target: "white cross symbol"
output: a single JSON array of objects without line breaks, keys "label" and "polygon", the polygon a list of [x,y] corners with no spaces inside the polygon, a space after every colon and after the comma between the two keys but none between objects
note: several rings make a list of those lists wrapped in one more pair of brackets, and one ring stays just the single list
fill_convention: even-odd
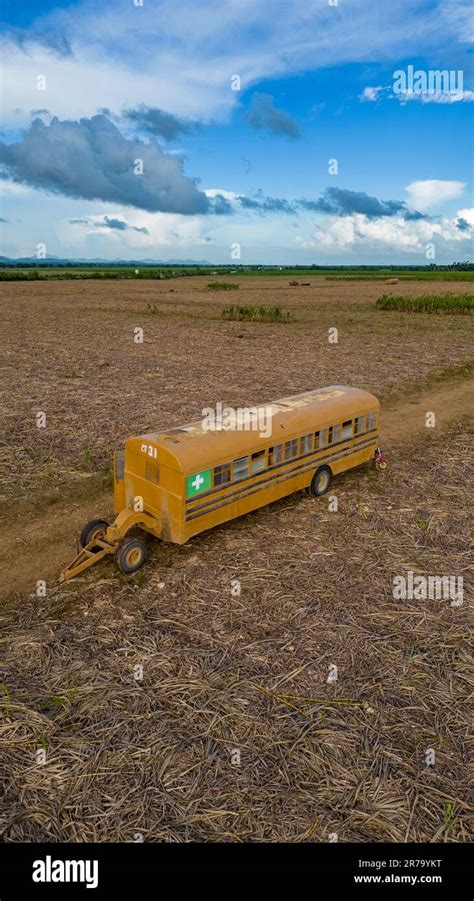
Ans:
[{"label": "white cross symbol", "polygon": [[194,480],[191,484],[193,488],[197,491],[198,491],[200,487],[204,482],[204,478],[200,475],[202,474],[197,474]]}]

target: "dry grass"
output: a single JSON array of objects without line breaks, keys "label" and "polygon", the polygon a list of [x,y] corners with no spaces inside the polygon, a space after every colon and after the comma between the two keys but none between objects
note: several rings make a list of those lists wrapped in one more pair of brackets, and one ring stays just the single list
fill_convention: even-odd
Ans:
[{"label": "dry grass", "polygon": [[[5,840],[131,840],[140,831],[146,840],[325,841],[335,831],[341,841],[468,841],[472,819],[467,800],[467,750],[469,718],[468,597],[460,609],[439,601],[395,602],[391,576],[411,570],[434,574],[468,574],[469,434],[458,426],[450,436],[433,429],[418,446],[408,427],[400,432],[399,454],[386,478],[364,469],[337,479],[338,514],[327,512],[326,502],[298,494],[179,547],[152,543],[148,566],[127,581],[107,562],[42,598],[16,593],[2,607],[4,662],[1,669],[0,774],[3,786],[0,821]],[[470,323],[460,317],[410,317],[373,311],[380,284],[317,283],[295,292],[279,278],[241,279],[239,298],[246,305],[280,305],[296,318],[283,329],[273,324],[219,322],[222,299],[206,290],[207,279],[198,277],[177,282],[63,282],[3,285],[1,403],[7,418],[1,434],[5,459],[3,484],[5,532],[18,550],[42,533],[45,499],[60,498],[60,511],[47,520],[65,531],[87,497],[92,517],[99,488],[108,477],[112,449],[131,435],[193,419],[207,403],[250,405],[329,383],[353,383],[389,400],[442,371],[451,376],[471,355]],[[29,587],[45,572],[44,545],[25,565]],[[415,282],[397,285],[397,294],[420,296],[427,288]],[[47,411],[48,428],[38,431],[33,420],[37,410]],[[339,345],[328,344],[328,327],[339,328]],[[144,345],[132,342],[136,325],[145,328]],[[436,750],[436,766],[425,767],[426,749]],[[339,681],[327,683],[329,665],[338,666]],[[38,748],[47,748],[46,765],[35,762]],[[241,580],[241,596],[231,595],[232,579]],[[234,748],[241,752],[240,767],[230,762]],[[134,679],[136,665],[144,666],[143,682]],[[429,290],[445,294],[445,285],[432,283]],[[454,293],[466,291],[462,283],[449,286]],[[143,316],[148,303],[157,315]]]},{"label": "dry grass", "polygon": [[[180,547],[154,546],[147,569],[127,582],[106,565],[45,599],[26,598],[7,612],[2,731],[2,824],[6,841],[132,840],[138,831],[146,840],[325,841],[335,831],[341,841],[468,841],[471,815],[467,802],[469,679],[467,600],[459,609],[441,601],[397,602],[392,598],[392,576],[413,569],[420,572],[466,574],[468,559],[468,432],[458,429],[440,445],[430,434],[421,447],[408,447],[385,478],[365,469],[337,480],[338,514],[328,513],[326,502],[298,494]],[[42,746],[48,751],[45,766],[36,765],[34,752]],[[340,669],[337,683],[326,683],[330,664]],[[436,750],[436,766],[425,766],[426,749]],[[231,596],[230,581],[241,580],[241,597]],[[144,666],[143,682],[133,679],[136,665]],[[241,751],[241,766],[231,764],[233,749]]]},{"label": "dry grass", "polygon": [[[4,460],[0,498],[10,508],[34,492],[69,492],[72,486],[81,486],[93,473],[111,466],[111,450],[120,447],[128,436],[196,419],[203,407],[221,401],[233,406],[250,406],[326,384],[345,383],[372,390],[385,401],[416,379],[423,379],[448,366],[453,367],[472,358],[472,338],[465,317],[418,317],[372,309],[380,291],[377,281],[362,283],[323,282],[296,291],[280,278],[241,278],[238,302],[250,306],[277,306],[290,312],[295,321],[285,324],[221,321],[222,300],[218,292],[208,292],[206,276],[163,281],[14,283],[1,285],[0,345],[3,352],[0,388],[0,406],[5,412],[0,438],[0,455]],[[415,297],[427,292],[424,283],[410,282],[397,285],[397,293]],[[36,411],[47,411],[47,429],[36,429]],[[134,344],[133,335],[135,326],[144,328],[144,344]],[[328,328],[338,327],[339,344],[328,344]],[[444,294],[447,288],[442,282],[430,284],[430,292]],[[465,284],[449,285],[452,293],[465,293]]]}]

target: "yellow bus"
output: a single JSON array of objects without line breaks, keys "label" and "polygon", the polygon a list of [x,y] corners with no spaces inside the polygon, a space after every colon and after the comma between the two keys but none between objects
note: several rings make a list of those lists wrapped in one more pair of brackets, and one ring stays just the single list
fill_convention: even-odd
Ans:
[{"label": "yellow bus", "polygon": [[[204,420],[179,427],[129,438],[123,451],[116,452],[114,462],[114,509],[117,519],[110,525],[103,519],[94,519],[83,528],[80,538],[81,551],[62,574],[61,579],[71,578],[107,554],[113,554],[121,572],[132,573],[144,564],[148,546],[142,537],[126,535],[135,526],[166,542],[183,544],[193,536],[302,489],[317,497],[326,493],[335,475],[379,457],[378,442],[380,403],[372,394],[354,387],[334,385],[286,398],[265,406],[251,408],[248,416],[237,418],[232,428],[226,428],[218,420],[212,430]],[[260,429],[264,417],[271,428]]]}]

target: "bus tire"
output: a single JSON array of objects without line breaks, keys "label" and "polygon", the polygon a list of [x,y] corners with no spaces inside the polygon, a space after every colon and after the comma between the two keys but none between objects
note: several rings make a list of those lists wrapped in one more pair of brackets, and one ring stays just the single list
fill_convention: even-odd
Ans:
[{"label": "bus tire", "polygon": [[134,538],[125,538],[119,543],[114,556],[115,562],[122,573],[129,574],[136,572],[145,562],[147,558],[147,545],[142,539]]},{"label": "bus tire", "polygon": [[318,497],[323,495],[328,491],[332,481],[332,474],[331,469],[327,466],[321,466],[315,473],[312,479],[309,491],[313,497]]},{"label": "bus tire", "polygon": [[[83,528],[80,534],[79,543],[83,549],[89,542],[94,539],[99,532],[105,532],[109,525],[107,521],[99,519],[95,519],[88,522]],[[94,551],[96,548],[93,548]]]}]

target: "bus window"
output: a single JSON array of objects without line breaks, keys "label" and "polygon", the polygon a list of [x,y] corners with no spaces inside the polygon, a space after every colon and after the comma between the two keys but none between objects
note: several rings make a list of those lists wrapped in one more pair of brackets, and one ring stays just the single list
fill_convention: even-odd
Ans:
[{"label": "bus window", "polygon": [[261,471],[265,468],[266,459],[266,450],[253,453],[251,457],[251,461],[252,473],[257,473]]},{"label": "bus window", "polygon": [[290,459],[293,457],[297,456],[298,450],[298,439],[293,439],[286,442],[285,445],[285,458]]},{"label": "bus window", "polygon": [[230,464],[225,464],[214,467],[214,486],[222,485],[230,482],[231,478],[230,471]]},{"label": "bus window", "polygon": [[315,433],[315,449],[321,448],[327,446],[327,430],[325,429]]},{"label": "bus window", "polygon": [[365,429],[365,418],[364,416],[360,416],[356,418],[355,423],[355,434],[359,435],[363,433]]},{"label": "bus window", "polygon": [[233,477],[234,481],[236,481],[246,477],[248,474],[248,457],[239,458],[233,462]]},{"label": "bus window", "polygon": [[309,434],[304,436],[300,439],[300,453],[303,454],[311,452],[313,448],[313,434]]},{"label": "bus window", "polygon": [[353,424],[352,420],[349,420],[342,423],[342,439],[347,440],[351,438],[353,434]]},{"label": "bus window", "polygon": [[329,434],[328,443],[336,443],[340,438],[340,425],[335,425],[329,428]]},{"label": "bus window", "polygon": [[281,444],[269,448],[269,466],[282,462],[283,456],[283,445]]},{"label": "bus window", "polygon": [[376,414],[377,413],[373,412],[368,414],[367,419],[367,430],[369,431],[375,428],[376,426]]}]

